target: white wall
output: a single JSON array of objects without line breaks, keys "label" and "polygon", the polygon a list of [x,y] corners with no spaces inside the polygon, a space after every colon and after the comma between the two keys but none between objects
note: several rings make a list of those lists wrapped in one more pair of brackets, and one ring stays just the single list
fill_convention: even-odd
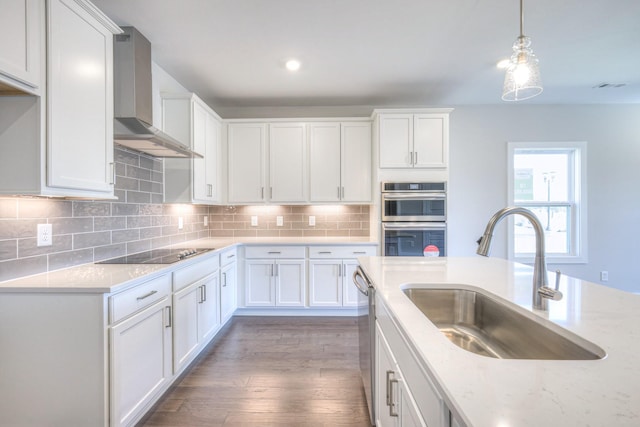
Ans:
[{"label": "white wall", "polygon": [[[640,106],[628,105],[550,106],[501,105],[497,106],[457,106],[450,116],[450,170],[448,226],[449,256],[475,256],[476,240],[482,234],[490,215],[507,204],[507,141],[587,141],[588,264],[549,265],[549,269],[559,268],[566,274],[599,283],[600,271],[609,271],[609,280],[606,285],[629,291],[640,292],[640,158]],[[498,226],[492,249],[492,256],[506,257],[507,222]]]}]

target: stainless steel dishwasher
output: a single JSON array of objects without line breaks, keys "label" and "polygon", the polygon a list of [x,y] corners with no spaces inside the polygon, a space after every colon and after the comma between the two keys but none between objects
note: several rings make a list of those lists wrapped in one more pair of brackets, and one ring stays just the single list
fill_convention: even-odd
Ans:
[{"label": "stainless steel dishwasher", "polygon": [[359,360],[361,374],[368,407],[371,425],[375,425],[375,349],[375,289],[371,281],[366,275],[359,265],[353,273],[353,282],[359,291],[358,310],[358,318]]}]

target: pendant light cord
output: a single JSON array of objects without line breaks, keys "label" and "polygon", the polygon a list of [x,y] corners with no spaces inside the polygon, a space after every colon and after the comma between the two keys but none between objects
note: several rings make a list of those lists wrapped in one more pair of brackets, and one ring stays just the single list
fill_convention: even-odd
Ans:
[{"label": "pendant light cord", "polygon": [[523,4],[523,0],[520,0],[520,37],[524,37],[524,30],[523,32],[524,25],[524,21]]}]

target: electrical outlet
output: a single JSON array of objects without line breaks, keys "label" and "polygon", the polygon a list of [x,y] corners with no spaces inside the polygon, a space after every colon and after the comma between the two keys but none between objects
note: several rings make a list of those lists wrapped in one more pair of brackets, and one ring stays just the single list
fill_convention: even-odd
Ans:
[{"label": "electrical outlet", "polygon": [[206,216],[204,216],[204,227],[207,227],[208,225],[208,217]]},{"label": "electrical outlet", "polygon": [[309,218],[309,226],[315,226],[316,224],[316,217],[314,215],[310,215]]},{"label": "electrical outlet", "polygon": [[181,230],[183,229],[184,225],[184,221],[183,217],[178,217],[178,229]]},{"label": "electrical outlet", "polygon": [[258,226],[258,216],[251,216],[251,226]]},{"label": "electrical outlet", "polygon": [[52,224],[37,224],[37,247],[44,246],[52,246]]},{"label": "electrical outlet", "polygon": [[283,216],[277,216],[276,219],[276,224],[278,227],[282,227],[283,225]]},{"label": "electrical outlet", "polygon": [[600,280],[603,282],[607,282],[609,279],[608,275],[608,271],[601,271],[600,274]]}]

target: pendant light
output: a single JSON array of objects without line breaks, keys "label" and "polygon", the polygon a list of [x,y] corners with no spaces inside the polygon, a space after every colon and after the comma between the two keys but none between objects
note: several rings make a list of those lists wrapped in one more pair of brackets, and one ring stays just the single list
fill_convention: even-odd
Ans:
[{"label": "pendant light", "polygon": [[520,34],[513,45],[513,52],[508,65],[505,77],[502,96],[502,100],[507,101],[518,101],[528,99],[539,95],[543,90],[538,64],[538,60],[532,50],[530,38],[524,35],[523,28],[524,24],[523,5],[523,0],[520,0]]}]

